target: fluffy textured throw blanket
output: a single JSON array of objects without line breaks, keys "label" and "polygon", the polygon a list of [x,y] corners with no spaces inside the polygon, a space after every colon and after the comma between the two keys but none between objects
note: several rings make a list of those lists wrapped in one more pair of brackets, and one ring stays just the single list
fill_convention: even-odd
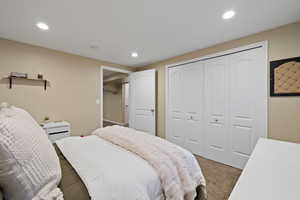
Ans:
[{"label": "fluffy textured throw blanket", "polygon": [[93,134],[98,136],[133,153],[134,153],[146,160],[157,172],[160,178],[164,192],[166,200],[194,200],[197,194],[195,189],[200,186],[201,190],[201,194],[198,194],[198,199],[206,199],[206,191],[205,187],[206,183],[201,170],[195,157],[189,152],[180,147],[158,137],[152,136],[146,133],[119,126],[113,126],[95,130]]}]

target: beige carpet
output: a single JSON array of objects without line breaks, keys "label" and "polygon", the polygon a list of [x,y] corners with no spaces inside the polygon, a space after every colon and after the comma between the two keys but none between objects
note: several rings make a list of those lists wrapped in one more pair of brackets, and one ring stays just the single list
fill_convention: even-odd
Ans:
[{"label": "beige carpet", "polygon": [[196,157],[199,162],[204,175],[206,179],[207,183],[208,200],[227,200],[233,188],[241,173],[241,170],[232,167],[213,161],[197,156]]}]

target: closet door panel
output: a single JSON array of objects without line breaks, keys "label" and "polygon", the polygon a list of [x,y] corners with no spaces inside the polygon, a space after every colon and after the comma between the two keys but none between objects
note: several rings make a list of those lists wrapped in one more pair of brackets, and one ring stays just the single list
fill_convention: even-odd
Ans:
[{"label": "closet door panel", "polygon": [[231,113],[230,120],[230,152],[233,165],[240,168],[243,168],[249,158],[258,139],[260,134],[265,135],[266,127],[259,124],[266,121],[264,118],[267,107],[262,106],[266,100],[266,95],[267,91],[263,91],[266,86],[266,77],[264,60],[262,50],[261,48],[230,55],[230,109]]},{"label": "closet door panel", "polygon": [[169,93],[168,112],[169,110],[168,116],[169,132],[168,136],[170,140],[176,144],[183,146],[184,144],[184,132],[185,118],[185,114],[183,111],[183,79],[181,71],[181,68],[170,68],[169,71],[169,85],[168,83],[169,88],[168,89]]},{"label": "closet door panel", "polygon": [[185,129],[185,147],[194,153],[200,155],[204,150],[204,139],[203,124],[204,126],[203,119],[204,111],[203,107],[204,97],[204,69],[203,62],[198,62],[196,63],[192,63],[185,66],[182,74],[184,78],[183,85],[183,107],[185,114],[186,118]]},{"label": "closet door panel", "polygon": [[223,162],[227,162],[228,148],[228,97],[228,57],[221,57],[214,59],[208,60],[205,62],[206,96],[206,130],[205,128],[206,136],[206,146],[207,156],[212,159]]}]

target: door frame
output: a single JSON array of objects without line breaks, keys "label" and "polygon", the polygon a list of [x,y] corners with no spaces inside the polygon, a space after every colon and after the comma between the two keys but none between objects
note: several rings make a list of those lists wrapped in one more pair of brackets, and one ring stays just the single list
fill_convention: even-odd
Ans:
[{"label": "door frame", "polygon": [[266,88],[263,89],[266,91],[266,110],[265,114],[266,128],[266,132],[264,133],[264,137],[266,138],[268,137],[269,129],[269,95],[268,97],[269,91],[269,67],[268,46],[268,42],[267,40],[248,45],[242,46],[235,48],[211,54],[210,54],[200,57],[171,64],[167,64],[164,69],[165,73],[165,136],[168,141],[170,137],[168,128],[169,124],[169,120],[168,122],[169,117],[168,115],[169,111],[168,107],[169,93],[169,68],[175,67],[186,64],[211,59],[222,56],[230,55],[231,54],[249,50],[252,49],[258,48],[262,48],[264,52],[265,56],[265,73],[267,76],[265,80],[266,82]]},{"label": "door frame", "polygon": [[[128,120],[124,120],[124,124],[127,124],[129,127],[129,90],[130,90],[129,86],[130,88],[129,83],[129,77],[128,80],[125,82],[123,82],[122,87],[122,104],[123,104],[122,106],[124,111],[123,115],[124,119],[125,119],[128,118],[126,119]],[[126,84],[128,88],[128,92],[126,94]],[[128,105],[126,109],[126,95],[127,97],[127,103]],[[125,108],[127,111],[127,113],[125,113]]]},{"label": "door frame", "polygon": [[103,125],[103,104],[104,106],[103,101],[103,70],[107,70],[117,72],[124,73],[129,75],[129,74],[134,72],[132,71],[127,70],[114,67],[107,66],[103,65],[104,66],[100,66],[100,96],[99,94],[100,98],[99,97],[100,101],[100,126],[102,129]]}]

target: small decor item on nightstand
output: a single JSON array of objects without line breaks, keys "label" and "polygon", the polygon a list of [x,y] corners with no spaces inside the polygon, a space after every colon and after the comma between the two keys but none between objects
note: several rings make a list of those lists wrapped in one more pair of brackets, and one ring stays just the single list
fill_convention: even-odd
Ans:
[{"label": "small decor item on nightstand", "polygon": [[15,72],[11,72],[10,76],[12,77],[19,78],[28,78],[28,74],[26,73]]},{"label": "small decor item on nightstand", "polygon": [[49,122],[50,118],[47,116],[45,117],[44,118],[44,123],[45,123]]},{"label": "small decor item on nightstand", "polygon": [[68,122],[64,121],[60,121],[58,122],[51,122],[43,124],[42,127],[45,131],[47,134],[49,138],[53,143],[57,140],[67,137],[69,137],[71,133],[71,126]]},{"label": "small decor item on nightstand", "polygon": [[37,77],[39,80],[43,80],[43,74],[39,73],[37,76]]}]

